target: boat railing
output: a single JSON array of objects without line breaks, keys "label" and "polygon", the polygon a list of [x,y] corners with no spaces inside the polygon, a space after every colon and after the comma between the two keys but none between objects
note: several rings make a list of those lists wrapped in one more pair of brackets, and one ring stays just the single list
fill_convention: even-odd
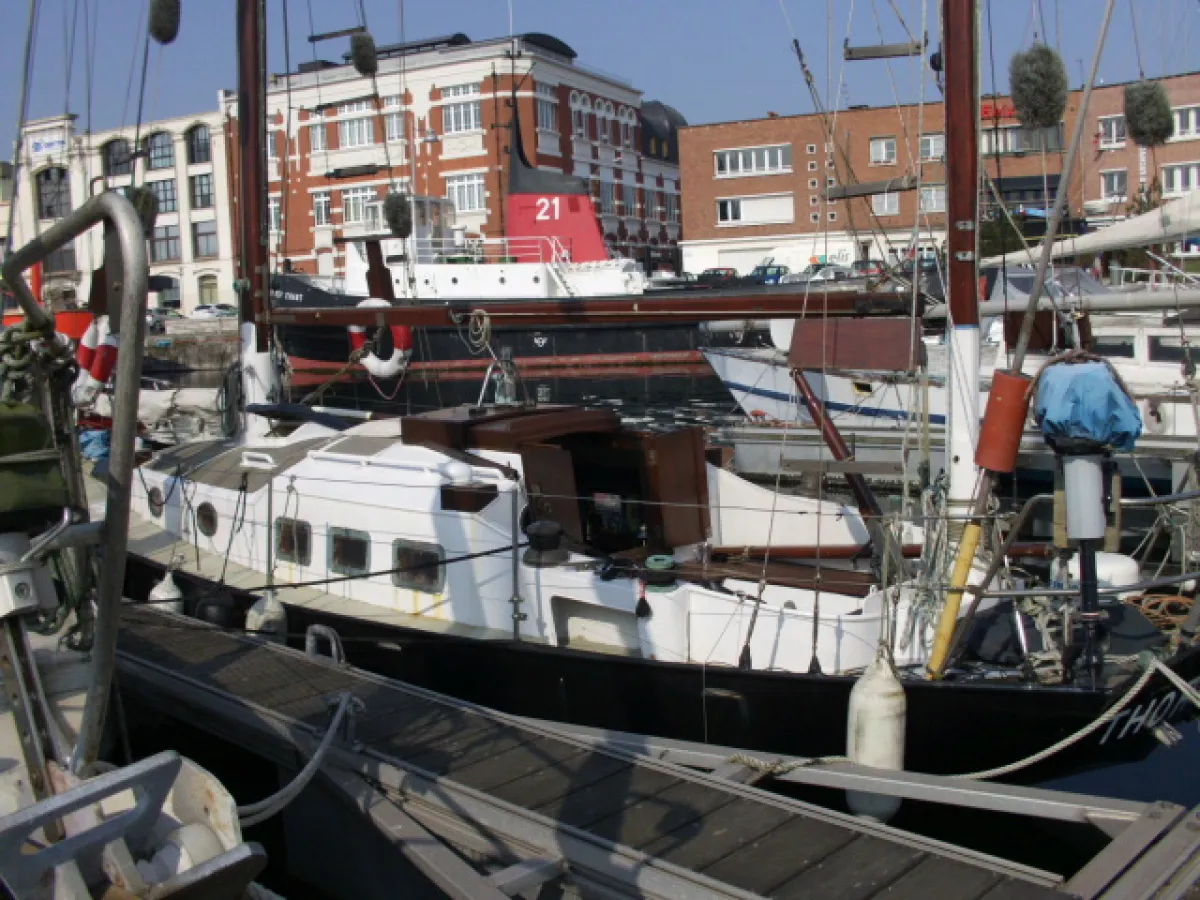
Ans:
[{"label": "boat railing", "polygon": [[1113,265],[1110,270],[1110,284],[1115,287],[1144,287],[1148,290],[1168,290],[1183,286],[1195,286],[1200,284],[1200,279],[1173,266],[1169,269],[1151,269]]},{"label": "boat railing", "polygon": [[557,237],[532,236],[528,237],[483,238],[423,238],[415,241],[415,251],[416,261],[421,264],[498,264],[535,261],[544,264],[556,264],[570,261],[571,256],[569,248]]}]

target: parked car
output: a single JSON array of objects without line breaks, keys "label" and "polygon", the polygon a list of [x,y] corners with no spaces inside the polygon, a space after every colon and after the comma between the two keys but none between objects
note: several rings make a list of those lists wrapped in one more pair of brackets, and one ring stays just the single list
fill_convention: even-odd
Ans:
[{"label": "parked car", "polygon": [[857,260],[851,266],[851,277],[878,277],[884,275],[886,271],[886,265],[882,261],[876,260]]},{"label": "parked car", "polygon": [[153,333],[163,333],[166,329],[166,321],[170,319],[179,319],[183,318],[182,314],[173,309],[155,307],[147,310],[146,317],[146,324],[148,332]]},{"label": "parked car", "polygon": [[191,318],[209,318],[236,317],[239,309],[231,304],[204,304],[196,307],[191,314]]},{"label": "parked car", "polygon": [[851,271],[848,267],[824,263],[816,263],[808,266],[800,272],[790,274],[782,279],[782,283],[799,284],[820,284],[847,281],[851,276]]},{"label": "parked car", "polygon": [[759,265],[754,268],[748,278],[755,283],[762,284],[779,284],[783,278],[789,274],[790,270],[787,266],[775,265]]},{"label": "parked car", "polygon": [[697,277],[697,284],[713,287],[717,287],[732,284],[740,280],[736,269],[728,267],[715,267],[706,269]]}]

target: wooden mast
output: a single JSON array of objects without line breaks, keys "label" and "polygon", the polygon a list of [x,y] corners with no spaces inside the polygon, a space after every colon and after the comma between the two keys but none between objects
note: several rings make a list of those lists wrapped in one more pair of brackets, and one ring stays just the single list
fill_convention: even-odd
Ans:
[{"label": "wooden mast", "polygon": [[264,326],[269,290],[268,257],[264,225],[266,189],[265,132],[265,68],[266,62],[263,0],[237,0],[238,90],[237,94],[240,177],[240,193],[238,210],[240,239],[239,260],[241,287],[239,294],[240,322],[253,324],[255,331],[254,349],[261,354],[268,350],[268,329]]},{"label": "wooden mast", "polygon": [[949,294],[948,342],[950,350],[950,370],[948,374],[947,469],[950,477],[949,498],[953,507],[969,504],[975,493],[974,439],[979,427],[979,326],[977,236],[979,177],[977,50],[977,0],[945,0],[942,51],[945,79],[947,213],[947,286]]}]

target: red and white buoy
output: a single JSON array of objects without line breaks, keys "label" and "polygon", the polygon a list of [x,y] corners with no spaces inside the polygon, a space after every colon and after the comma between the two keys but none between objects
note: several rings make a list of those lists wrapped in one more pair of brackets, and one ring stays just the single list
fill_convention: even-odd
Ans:
[{"label": "red and white buoy", "polygon": [[89,406],[99,392],[110,380],[117,360],[120,336],[109,329],[108,316],[95,320],[84,335],[77,350],[77,359],[80,365],[80,373],[72,390],[73,403],[77,406]]}]

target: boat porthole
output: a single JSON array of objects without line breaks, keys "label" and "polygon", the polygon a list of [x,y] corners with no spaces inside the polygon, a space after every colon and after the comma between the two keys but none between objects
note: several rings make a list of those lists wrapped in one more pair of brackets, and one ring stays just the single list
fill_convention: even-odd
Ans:
[{"label": "boat porthole", "polygon": [[165,506],[164,498],[161,490],[157,486],[149,489],[147,496],[148,508],[153,517],[158,518],[162,516]]},{"label": "boat porthole", "polygon": [[458,278],[456,277],[452,277],[451,282],[452,280],[452,284],[458,285]]},{"label": "boat porthole", "polygon": [[207,501],[200,504],[196,510],[196,516],[197,526],[202,535],[207,537],[211,537],[217,532],[217,514],[215,508]]},{"label": "boat porthole", "polygon": [[506,284],[506,278],[502,276],[502,277],[499,278],[499,283],[502,284]]},{"label": "boat porthole", "polygon": [[534,275],[532,281],[533,279],[533,283],[540,283],[540,276],[536,275]]}]

